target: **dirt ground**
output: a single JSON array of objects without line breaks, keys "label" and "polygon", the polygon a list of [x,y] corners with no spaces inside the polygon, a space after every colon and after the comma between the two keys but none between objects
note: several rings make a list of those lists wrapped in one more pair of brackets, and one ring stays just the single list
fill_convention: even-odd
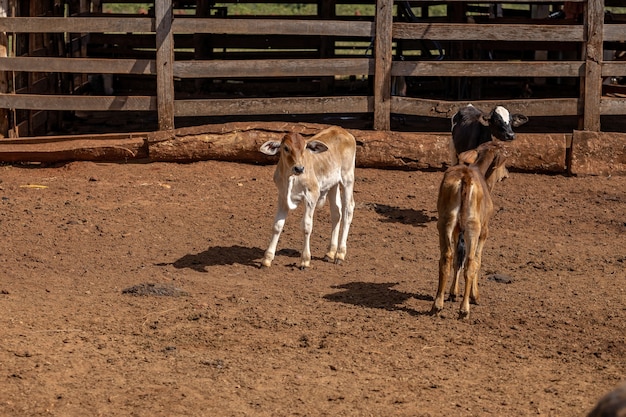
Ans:
[{"label": "dirt ground", "polygon": [[0,414],[8,416],[484,416],[585,416],[599,397],[626,378],[626,177],[569,177],[516,173],[495,188],[496,211],[483,257],[480,305],[473,306],[469,321],[457,320],[458,303],[446,303],[442,318],[428,315],[436,289],[438,254],[435,202],[441,172],[416,172],[357,169],[356,206],[345,265],[339,266],[322,261],[330,231],[328,206],[317,210],[312,240],[313,266],[304,272],[295,267],[301,248],[300,209],[289,216],[272,268],[258,269],[269,237],[277,193],[271,178],[274,167],[209,161],[190,164],[120,164],[77,162],[55,167],[0,166],[0,259],[4,268],[0,282]]}]

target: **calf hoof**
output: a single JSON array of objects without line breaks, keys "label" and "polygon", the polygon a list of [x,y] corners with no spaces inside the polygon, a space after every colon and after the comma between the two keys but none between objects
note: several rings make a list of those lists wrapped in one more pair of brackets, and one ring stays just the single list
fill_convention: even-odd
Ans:
[{"label": "calf hoof", "polygon": [[434,316],[439,315],[439,314],[443,309],[443,307],[440,307],[435,304],[431,307],[430,314]]},{"label": "calf hoof", "polygon": [[448,299],[448,301],[453,302],[455,302],[457,298],[457,295],[455,294],[450,293]]},{"label": "calf hoof", "polygon": [[458,319],[461,320],[468,320],[470,312],[468,311],[466,311],[460,310]]},{"label": "calf hoof", "polygon": [[336,262],[336,260],[331,255],[327,254],[326,254],[323,259],[326,262]]},{"label": "calf hoof", "polygon": [[271,266],[272,260],[267,259],[263,259],[261,263],[260,268],[269,268]]},{"label": "calf hoof", "polygon": [[336,258],[334,261],[334,264],[337,265],[343,265],[343,259]]}]

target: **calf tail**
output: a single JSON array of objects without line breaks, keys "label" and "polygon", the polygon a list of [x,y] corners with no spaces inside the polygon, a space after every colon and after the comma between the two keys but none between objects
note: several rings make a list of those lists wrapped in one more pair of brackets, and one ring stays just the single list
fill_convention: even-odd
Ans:
[{"label": "calf tail", "polygon": [[455,258],[455,266],[457,271],[458,271],[465,267],[467,254],[466,245],[464,234],[467,219],[469,199],[471,199],[471,179],[466,175],[464,175],[461,181],[460,188],[460,204],[458,222],[457,227],[459,228],[459,232],[457,240]]},{"label": "calf tail", "polygon": [[460,271],[465,266],[466,252],[466,248],[464,236],[464,232],[461,230],[459,233],[456,247],[455,260],[455,270]]}]

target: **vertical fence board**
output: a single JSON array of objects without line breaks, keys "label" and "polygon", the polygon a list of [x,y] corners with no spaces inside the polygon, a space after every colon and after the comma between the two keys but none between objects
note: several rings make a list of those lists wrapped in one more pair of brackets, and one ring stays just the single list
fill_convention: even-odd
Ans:
[{"label": "vertical fence board", "polygon": [[603,0],[588,0],[586,11],[586,23],[587,41],[585,49],[585,73],[584,88],[583,92],[584,96],[583,125],[583,130],[600,131],[600,106],[602,91],[602,85],[601,68],[603,56],[603,43],[604,9]]},{"label": "vertical fence board", "polygon": [[390,118],[391,100],[391,82],[392,48],[393,8],[393,0],[377,0],[376,11],[375,44],[374,48],[375,62],[374,89],[374,130],[390,130],[391,116]]},{"label": "vertical fence board", "polygon": [[160,0],[155,2],[156,47],[157,99],[159,130],[170,130],[174,128],[174,47],[172,25],[173,14],[172,13],[172,0]]}]

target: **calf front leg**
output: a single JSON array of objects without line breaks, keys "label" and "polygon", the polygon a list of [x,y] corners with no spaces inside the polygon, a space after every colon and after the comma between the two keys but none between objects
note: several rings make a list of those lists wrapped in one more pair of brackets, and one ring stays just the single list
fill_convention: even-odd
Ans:
[{"label": "calf front leg", "polygon": [[307,201],[306,203],[305,210],[302,223],[302,227],[304,235],[304,244],[301,256],[300,269],[305,269],[309,267],[311,259],[310,242],[310,236],[312,231],[313,225],[313,218],[316,205],[317,199],[313,199],[313,201]]},{"label": "calf front leg", "polygon": [[329,195],[330,210],[332,227],[331,233],[331,237],[328,250],[325,256],[325,261],[334,262],[336,257],[342,216],[342,203],[338,184],[330,190]]},{"label": "calf front leg", "polygon": [[279,201],[278,208],[274,221],[272,232],[272,236],[267,250],[262,261],[262,267],[270,267],[275,255],[276,250],[280,235],[282,231],[289,211],[287,207]]},{"label": "calf front leg", "polygon": [[353,217],[355,205],[353,194],[354,181],[352,179],[345,182],[342,198],[343,212],[341,234],[339,242],[339,246],[336,258],[334,263],[340,264],[344,261],[347,253],[347,241],[350,228]]}]

